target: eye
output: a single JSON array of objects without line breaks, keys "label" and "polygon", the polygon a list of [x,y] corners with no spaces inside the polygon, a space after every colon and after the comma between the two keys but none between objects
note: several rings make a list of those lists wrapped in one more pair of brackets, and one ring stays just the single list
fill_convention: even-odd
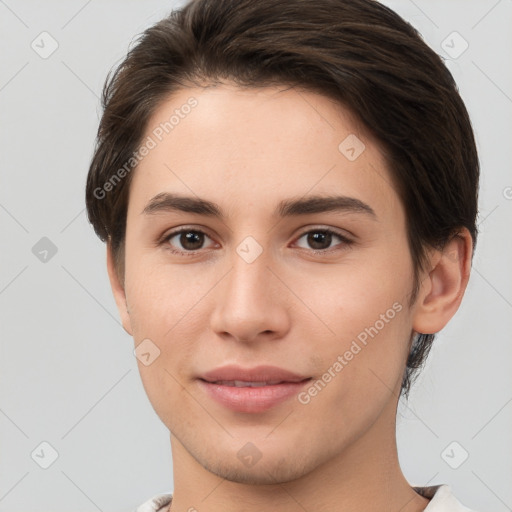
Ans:
[{"label": "eye", "polygon": [[315,229],[306,232],[301,235],[296,243],[300,247],[306,249],[313,249],[314,252],[327,252],[328,250],[333,248],[332,243],[337,240],[340,242],[333,247],[340,245],[345,246],[349,245],[353,242],[341,234],[329,229]]},{"label": "eye", "polygon": [[172,232],[165,236],[161,244],[166,244],[170,246],[170,251],[177,253],[183,253],[192,252],[206,248],[204,245],[206,240],[210,240],[213,247],[214,243],[208,235],[202,231],[196,229],[182,228],[182,229]]}]

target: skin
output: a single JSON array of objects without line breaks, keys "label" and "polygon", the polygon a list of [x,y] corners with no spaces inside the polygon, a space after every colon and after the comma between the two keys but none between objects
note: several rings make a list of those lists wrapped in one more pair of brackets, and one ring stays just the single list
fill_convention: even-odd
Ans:
[{"label": "skin", "polygon": [[[138,165],[131,184],[126,231],[124,284],[118,277],[110,247],[107,252],[109,276],[124,327],[137,344],[148,338],[160,349],[160,356],[148,366],[138,363],[144,387],[156,412],[170,431],[174,473],[173,512],[195,510],[205,512],[381,510],[406,512],[423,510],[429,502],[410,487],[399,468],[395,436],[397,401],[412,332],[435,333],[456,313],[470,274],[471,237],[464,228],[442,251],[429,250],[429,268],[420,275],[420,289],[414,305],[408,304],[413,285],[413,268],[406,235],[405,213],[379,147],[345,108],[318,94],[281,87],[242,89],[228,83],[214,87],[180,90],[161,104],[149,121],[146,136],[193,95],[199,103]],[[199,387],[196,376],[229,363],[247,367],[269,363],[318,380],[366,327],[371,326],[397,302],[402,308],[307,405],[294,398],[260,414],[234,412],[211,400]],[[360,212],[326,212],[282,218],[271,215],[280,200],[314,195],[347,195],[371,206],[376,216]],[[212,200],[224,211],[224,219],[172,210],[149,214],[142,213],[150,200],[164,191]],[[179,235],[162,242],[163,236],[182,226],[207,234],[193,256],[185,253],[190,247]],[[365,151],[354,161],[349,161],[337,146],[351,133],[365,143]],[[254,238],[264,251],[249,264],[235,250],[248,235]],[[306,233],[315,232],[330,228],[351,240],[351,244],[335,237],[313,248]],[[252,467],[245,466],[236,454],[248,441],[256,447],[262,458]]]}]

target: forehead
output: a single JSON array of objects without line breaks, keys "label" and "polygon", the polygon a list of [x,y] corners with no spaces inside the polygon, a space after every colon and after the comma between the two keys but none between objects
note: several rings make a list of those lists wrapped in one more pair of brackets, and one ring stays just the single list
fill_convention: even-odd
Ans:
[{"label": "forehead", "polygon": [[149,119],[142,143],[152,147],[139,163],[131,184],[130,207],[143,209],[145,202],[159,193],[169,191],[196,195],[233,208],[273,209],[275,204],[284,197],[300,197],[312,192],[316,195],[338,193],[371,202],[375,211],[401,207],[379,146],[349,111],[329,98],[313,92],[281,87],[273,87],[242,89],[231,84],[212,87],[181,89],[164,101]]}]

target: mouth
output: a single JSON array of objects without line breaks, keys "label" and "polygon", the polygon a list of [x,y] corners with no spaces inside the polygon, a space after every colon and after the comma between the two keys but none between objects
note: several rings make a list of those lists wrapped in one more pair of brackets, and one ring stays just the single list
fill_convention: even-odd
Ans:
[{"label": "mouth", "polygon": [[226,366],[203,374],[198,380],[200,388],[217,403],[226,408],[236,412],[255,413],[261,413],[277,406],[297,395],[300,391],[313,378],[300,375],[281,368],[269,366],[262,366],[251,368],[244,368],[233,366]]},{"label": "mouth", "polygon": [[206,381],[204,382],[208,382],[211,384],[216,384],[224,386],[237,387],[255,387],[272,386],[284,383],[288,382],[286,381],[277,380],[271,381],[250,381],[236,380],[230,381],[226,380],[214,381]]},{"label": "mouth", "polygon": [[225,383],[236,387],[238,383],[248,384],[275,385],[285,382],[299,382],[310,377],[306,375],[301,375],[280,367],[266,365],[262,365],[249,368],[233,365],[229,365],[217,368],[200,375],[199,378],[207,382],[214,383]]}]

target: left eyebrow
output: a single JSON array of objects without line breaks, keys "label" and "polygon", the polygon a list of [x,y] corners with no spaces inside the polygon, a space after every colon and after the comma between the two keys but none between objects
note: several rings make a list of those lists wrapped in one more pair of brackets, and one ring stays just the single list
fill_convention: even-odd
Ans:
[{"label": "left eyebrow", "polygon": [[[367,204],[356,198],[345,196],[323,196],[318,195],[280,201],[277,206],[274,213],[274,217],[288,217],[327,212],[356,213],[367,215],[376,219],[375,211]],[[160,193],[153,197],[146,205],[142,213],[147,215],[156,214],[161,212],[178,211],[225,219],[225,215],[217,204],[201,198],[170,193]]]},{"label": "left eyebrow", "polygon": [[344,196],[309,196],[305,198],[285,200],[280,202],[277,208],[277,214],[281,217],[304,215],[327,212],[334,212],[361,213],[366,214],[376,219],[377,217],[374,210],[367,204],[360,200],[352,197]]}]

